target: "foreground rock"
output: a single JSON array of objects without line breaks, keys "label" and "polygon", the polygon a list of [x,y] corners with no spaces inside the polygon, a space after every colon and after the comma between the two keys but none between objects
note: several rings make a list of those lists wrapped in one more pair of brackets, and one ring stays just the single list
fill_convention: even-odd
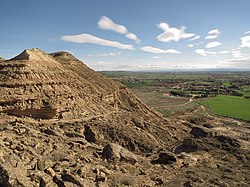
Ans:
[{"label": "foreground rock", "polygon": [[7,187],[20,187],[33,186],[33,185],[30,181],[27,176],[27,171],[24,165],[21,160],[17,156],[13,155],[11,156],[5,157],[3,162],[0,162],[0,186]]},{"label": "foreground rock", "polygon": [[150,162],[153,164],[171,164],[176,162],[177,160],[177,159],[174,153],[167,151],[163,152],[162,151],[159,155],[159,158]]},{"label": "foreground rock", "polygon": [[102,154],[103,158],[108,160],[109,161],[117,162],[120,161],[124,161],[129,163],[134,164],[137,162],[137,158],[136,155],[119,145],[117,144],[111,143],[104,147]]},{"label": "foreground rock", "polygon": [[196,137],[202,137],[200,138],[205,137],[212,137],[214,136],[214,132],[210,131],[210,130],[203,127],[193,127],[191,131],[190,130],[190,134],[191,134]]}]

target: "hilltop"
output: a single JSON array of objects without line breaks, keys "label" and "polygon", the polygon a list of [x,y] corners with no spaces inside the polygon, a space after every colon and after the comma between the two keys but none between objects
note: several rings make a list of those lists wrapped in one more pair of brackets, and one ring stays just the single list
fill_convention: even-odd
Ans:
[{"label": "hilltop", "polygon": [[[236,128],[237,124],[221,119],[201,114],[198,108],[196,114],[190,113],[180,116],[176,119],[167,119],[147,106],[125,86],[89,68],[81,61],[68,52],[58,52],[47,54],[42,50],[36,49],[25,50],[13,59],[0,61],[0,182],[0,186],[57,186],[61,187],[80,186],[154,186],[158,185],[179,186],[201,185],[206,186],[225,184],[245,185],[249,182],[247,178],[249,170],[249,131],[243,124],[241,128]],[[235,133],[227,133],[231,131]]]}]

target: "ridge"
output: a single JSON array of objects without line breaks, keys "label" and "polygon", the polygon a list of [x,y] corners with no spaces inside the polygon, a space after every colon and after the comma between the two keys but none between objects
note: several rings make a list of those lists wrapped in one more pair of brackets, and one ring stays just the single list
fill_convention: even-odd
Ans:
[{"label": "ridge", "polygon": [[51,57],[51,56],[45,53],[45,52],[38,48],[34,48],[30,49],[25,49],[23,52],[11,59],[9,60],[21,60],[38,61],[44,61],[48,62],[50,61],[54,61]]}]

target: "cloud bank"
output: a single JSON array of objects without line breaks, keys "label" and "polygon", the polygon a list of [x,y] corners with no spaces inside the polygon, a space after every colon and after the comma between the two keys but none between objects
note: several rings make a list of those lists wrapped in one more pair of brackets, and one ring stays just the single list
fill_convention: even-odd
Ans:
[{"label": "cloud bank", "polygon": [[121,49],[134,50],[134,47],[131,45],[124,44],[114,41],[112,41],[104,39],[94,36],[90,34],[82,33],[84,34],[74,35],[66,35],[61,37],[61,40],[68,42],[79,43],[87,43],[100,45],[105,46],[115,47]]}]

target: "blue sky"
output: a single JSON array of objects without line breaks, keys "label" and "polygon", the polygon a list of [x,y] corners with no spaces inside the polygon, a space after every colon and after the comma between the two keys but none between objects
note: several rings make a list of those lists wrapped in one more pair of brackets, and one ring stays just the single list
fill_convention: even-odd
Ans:
[{"label": "blue sky", "polygon": [[249,10],[250,0],[173,0],[97,0],[24,0],[20,1],[14,0],[2,0],[0,15],[0,56],[8,59],[18,54],[25,49],[38,47],[48,53],[58,51],[68,51],[92,68],[96,70],[144,70],[148,71],[159,70],[185,69],[228,68],[250,69],[250,15]]}]

